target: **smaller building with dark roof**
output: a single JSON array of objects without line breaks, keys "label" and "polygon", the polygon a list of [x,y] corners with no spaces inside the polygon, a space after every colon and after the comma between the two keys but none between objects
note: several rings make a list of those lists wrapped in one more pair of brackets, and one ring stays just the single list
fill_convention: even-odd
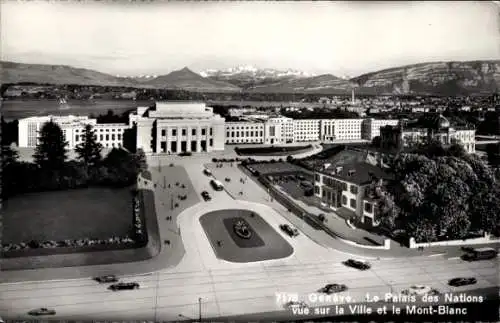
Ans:
[{"label": "smaller building with dark roof", "polygon": [[314,193],[324,204],[335,210],[340,208],[344,208],[350,211],[358,217],[361,222],[370,224],[375,226],[378,224],[375,218],[375,206],[377,201],[371,196],[371,188],[373,184],[392,180],[393,176],[383,169],[371,163],[365,161],[363,162],[326,164],[321,168],[315,171],[314,182]]}]

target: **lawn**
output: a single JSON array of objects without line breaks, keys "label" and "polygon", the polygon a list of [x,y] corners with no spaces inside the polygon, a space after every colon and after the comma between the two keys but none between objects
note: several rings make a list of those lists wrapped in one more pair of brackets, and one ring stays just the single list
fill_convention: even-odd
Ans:
[{"label": "lawn", "polygon": [[3,202],[3,236],[2,243],[11,243],[28,242],[32,240],[40,241],[91,238],[102,239],[114,236],[124,236],[128,233],[132,225],[131,193],[129,188],[119,189],[95,188],[75,190],[33,193],[16,196]]},{"label": "lawn", "polygon": [[238,148],[240,147],[235,148],[235,152],[239,155],[250,155],[259,156],[259,155],[263,156],[267,155],[276,156],[283,156],[288,155],[292,152],[305,151],[311,149],[313,145],[307,145],[305,146],[298,146],[268,147],[258,147]]}]

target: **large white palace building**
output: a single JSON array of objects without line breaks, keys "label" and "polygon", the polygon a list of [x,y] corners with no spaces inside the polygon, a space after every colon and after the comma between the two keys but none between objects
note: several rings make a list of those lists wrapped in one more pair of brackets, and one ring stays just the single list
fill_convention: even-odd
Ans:
[{"label": "large white palace building", "polygon": [[147,153],[172,153],[172,154],[184,152],[208,152],[220,150],[224,150],[224,124],[225,120],[220,116],[213,113],[213,109],[202,103],[168,102],[157,102],[155,108],[139,107],[136,112],[131,114],[129,118],[130,127],[135,123],[137,127],[137,148],[143,149]]},{"label": "large white palace building", "polygon": [[[260,117],[234,122],[227,122],[204,103],[180,102],[157,102],[155,107],[139,107],[129,115],[129,124],[99,124],[96,119],[78,116],[55,116],[33,117],[19,120],[19,147],[36,147],[38,134],[43,124],[51,120],[59,124],[68,143],[68,148],[72,149],[82,141],[82,133],[86,124],[92,124],[95,128],[98,141],[106,148],[119,147],[123,144],[123,133],[127,128],[137,127],[136,148],[141,148],[147,153],[159,153],[176,154],[184,152],[207,152],[224,150],[225,144],[254,144],[275,145],[316,141],[327,142],[358,141],[370,141],[381,135],[381,128],[399,125],[399,120],[387,120],[368,118],[346,119],[293,119],[281,116]],[[474,130],[453,129],[455,138],[464,139],[469,152],[474,152]]]},{"label": "large white palace building", "polygon": [[50,121],[57,123],[60,126],[69,149],[74,149],[77,145],[83,141],[83,137],[84,129],[87,124],[91,124],[94,128],[96,132],[97,140],[106,148],[121,147],[123,142],[123,132],[130,127],[125,124],[99,124],[96,119],[91,119],[86,116],[75,116],[71,115],[67,116],[53,116],[31,117],[19,120],[18,129],[18,147],[37,147],[39,132],[44,124]]}]

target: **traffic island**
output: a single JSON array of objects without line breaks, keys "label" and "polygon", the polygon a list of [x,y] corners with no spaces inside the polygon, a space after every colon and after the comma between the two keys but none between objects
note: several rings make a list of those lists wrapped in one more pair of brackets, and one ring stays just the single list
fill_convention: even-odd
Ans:
[{"label": "traffic island", "polygon": [[201,216],[199,220],[215,253],[217,258],[232,262],[241,263],[279,259],[290,256],[293,252],[293,247],[272,227],[259,215],[253,211],[240,209],[228,209],[226,210],[219,210],[207,213]]}]

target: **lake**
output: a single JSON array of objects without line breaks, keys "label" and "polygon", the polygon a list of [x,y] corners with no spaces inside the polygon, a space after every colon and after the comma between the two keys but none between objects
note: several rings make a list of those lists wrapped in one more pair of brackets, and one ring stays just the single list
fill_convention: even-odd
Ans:
[{"label": "lake", "polygon": [[112,100],[95,100],[91,101],[83,100],[68,100],[67,104],[61,105],[58,100],[40,100],[30,99],[20,100],[10,100],[2,101],[1,111],[2,115],[6,121],[10,121],[33,116],[58,115],[89,115],[92,113],[96,116],[100,114],[106,114],[108,110],[112,110],[116,114],[120,114],[128,110],[133,109],[139,106],[149,106],[153,104],[153,101]]}]

